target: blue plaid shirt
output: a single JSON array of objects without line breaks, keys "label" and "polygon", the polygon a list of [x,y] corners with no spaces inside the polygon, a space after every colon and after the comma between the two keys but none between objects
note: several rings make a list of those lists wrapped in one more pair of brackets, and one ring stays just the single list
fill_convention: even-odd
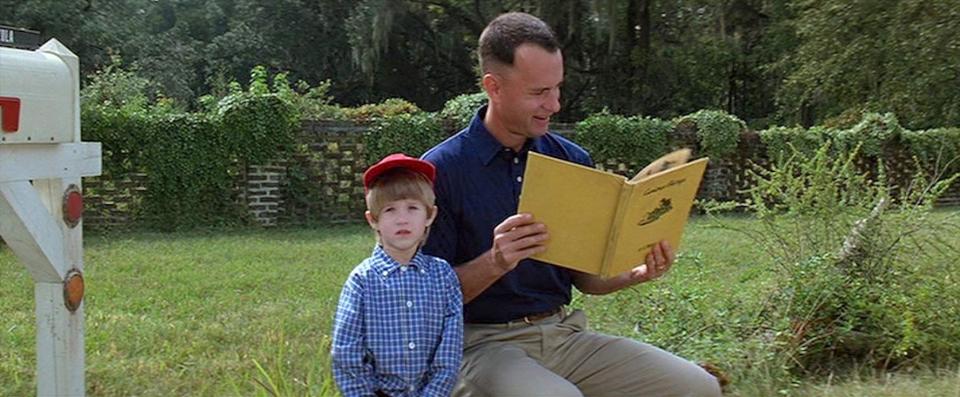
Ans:
[{"label": "blue plaid shirt", "polygon": [[378,244],[370,257],[358,265],[349,276],[342,290],[334,321],[332,356],[335,381],[345,397],[372,396],[377,389],[393,397],[420,396],[449,396],[458,378],[463,340],[462,295],[458,279],[450,265],[444,260],[417,252],[409,265],[403,266],[387,254]]}]

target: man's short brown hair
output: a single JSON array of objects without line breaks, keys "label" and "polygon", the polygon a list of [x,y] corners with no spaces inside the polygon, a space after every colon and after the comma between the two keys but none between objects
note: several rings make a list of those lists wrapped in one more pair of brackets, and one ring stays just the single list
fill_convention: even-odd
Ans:
[{"label": "man's short brown hair", "polygon": [[479,40],[478,52],[481,74],[490,73],[490,68],[499,65],[513,66],[515,49],[523,44],[529,43],[534,44],[552,53],[559,49],[559,44],[553,32],[547,24],[535,16],[526,13],[516,12],[511,12],[499,16],[490,22],[481,34]]}]

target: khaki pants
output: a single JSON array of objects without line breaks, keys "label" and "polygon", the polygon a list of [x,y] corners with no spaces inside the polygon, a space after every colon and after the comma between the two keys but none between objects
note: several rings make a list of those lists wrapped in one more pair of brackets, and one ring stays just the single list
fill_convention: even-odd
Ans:
[{"label": "khaki pants", "polygon": [[458,397],[576,397],[683,396],[719,396],[721,392],[717,380],[698,366],[656,347],[629,339],[587,332],[585,315],[578,310],[566,316],[561,313],[530,324],[519,321],[503,324],[465,324],[464,355],[460,381],[453,394]]}]

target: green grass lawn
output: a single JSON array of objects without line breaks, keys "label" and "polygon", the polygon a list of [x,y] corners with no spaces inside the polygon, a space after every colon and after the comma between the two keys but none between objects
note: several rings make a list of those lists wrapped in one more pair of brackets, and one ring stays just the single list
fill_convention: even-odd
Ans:
[{"label": "green grass lawn", "polygon": [[[365,225],[316,229],[163,234],[144,233],[88,235],[85,244],[87,388],[90,396],[253,395],[336,395],[329,373],[329,339],[332,317],[342,281],[353,267],[370,253],[374,239]],[[698,218],[689,227],[675,268],[664,280],[609,296],[575,296],[574,306],[587,309],[593,329],[647,340],[695,360],[734,365],[750,350],[738,345],[737,335],[725,331],[731,307],[756,308],[775,275],[751,242]],[[0,396],[18,396],[34,394],[35,348],[32,279],[5,246],[0,258]],[[845,378],[810,379],[786,391],[796,395],[871,396],[960,395],[960,372],[955,368],[934,368],[917,373],[866,373]],[[728,367],[735,381],[731,395],[769,395],[780,391],[764,386],[775,383],[759,374]],[[680,323],[693,332],[676,333]],[[751,222],[746,218],[726,218],[731,222]]]}]

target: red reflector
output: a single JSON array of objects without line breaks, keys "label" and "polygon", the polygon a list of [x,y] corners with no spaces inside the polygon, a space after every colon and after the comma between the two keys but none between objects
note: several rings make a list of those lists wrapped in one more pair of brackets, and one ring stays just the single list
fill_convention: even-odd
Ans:
[{"label": "red reflector", "polygon": [[0,128],[6,133],[12,133],[19,130],[20,106],[20,99],[12,97],[0,97],[0,116],[2,116],[2,125]]}]

